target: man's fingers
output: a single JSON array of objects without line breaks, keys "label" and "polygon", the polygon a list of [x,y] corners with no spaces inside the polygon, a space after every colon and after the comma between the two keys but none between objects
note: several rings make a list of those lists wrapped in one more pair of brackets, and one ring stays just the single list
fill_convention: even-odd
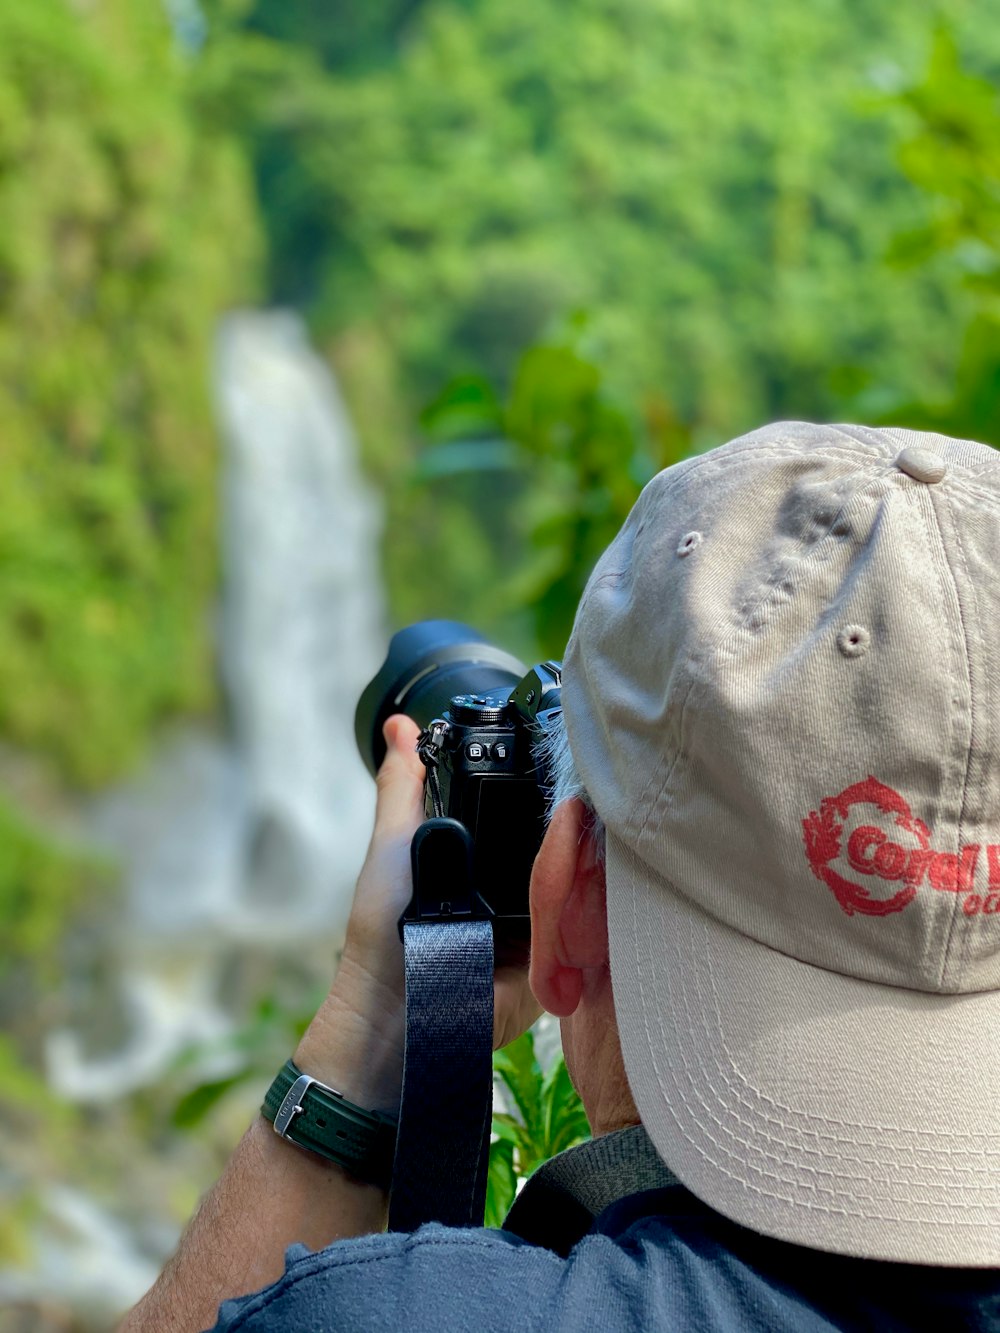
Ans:
[{"label": "man's fingers", "polygon": [[411,719],[400,713],[388,718],[382,730],[387,748],[386,755],[376,777],[377,797],[376,823],[378,828],[386,832],[411,831],[421,821],[423,805],[423,784],[425,771],[415,749],[420,730]]},{"label": "man's fingers", "polygon": [[528,987],[526,969],[508,966],[500,966],[495,975],[494,1029],[493,1040],[494,1050],[506,1045],[527,1030],[540,1015],[542,1011]]}]

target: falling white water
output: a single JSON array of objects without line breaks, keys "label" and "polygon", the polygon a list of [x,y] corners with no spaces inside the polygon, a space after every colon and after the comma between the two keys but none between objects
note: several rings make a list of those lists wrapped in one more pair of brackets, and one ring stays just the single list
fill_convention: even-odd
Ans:
[{"label": "falling white water", "polygon": [[[163,1079],[182,1054],[201,1049],[197,1078],[224,1077],[237,1057],[224,1039],[243,1023],[233,995],[232,972],[268,987],[275,976],[327,976],[340,943],[375,806],[375,787],[357,752],[352,720],[357,697],[382,660],[385,636],[377,542],[381,513],[359,470],[355,441],[335,384],[295,315],[279,312],[232,315],[220,329],[214,377],[223,451],[220,536],[223,573],[217,629],[217,656],[224,718],[215,725],[187,725],[166,736],[143,774],[100,798],[84,818],[84,835],[120,864],[122,889],[114,911],[72,946],[78,972],[65,980],[72,1019],[47,1037],[47,1075],[56,1094],[108,1110],[92,1124],[115,1124],[114,1100]],[[144,1161],[138,1144],[137,1155],[111,1206],[82,1186],[33,1179],[29,1165],[0,1179],[0,1200],[27,1190],[37,1205],[27,1242],[32,1258],[0,1272],[0,1326],[7,1306],[72,1312],[72,1328],[106,1330],[147,1288],[176,1237],[160,1184],[170,1162]]]},{"label": "falling white water", "polygon": [[[253,955],[266,973],[319,948],[331,961],[341,937],[374,810],[374,786],[358,755],[352,727],[356,699],[381,660],[386,641],[377,551],[379,508],[361,476],[351,427],[328,369],[311,349],[299,318],[282,312],[232,314],[220,329],[216,369],[218,414],[225,444],[222,474],[222,588],[217,640],[227,724],[215,730],[188,727],[167,738],[143,775],[101,798],[88,819],[90,834],[122,867],[124,890],[119,915],[100,939],[94,994],[81,994],[72,1025],[50,1033],[46,1053],[50,1082],[57,1093],[75,1102],[106,1103],[159,1079],[185,1049],[217,1041],[234,1029],[222,978],[227,960]],[[67,1295],[100,1271],[83,1227],[67,1242],[67,1217],[84,1206],[64,1193],[43,1200],[39,1255],[49,1243],[44,1217],[53,1220]],[[148,1282],[148,1260],[136,1251],[127,1284],[134,1299]],[[226,1073],[224,1054],[206,1074]],[[123,1305],[117,1288],[105,1314]],[[51,1291],[51,1272],[33,1275]],[[18,1280],[32,1285],[30,1270]]]},{"label": "falling white water", "polygon": [[330,372],[310,347],[298,316],[276,312],[231,315],[220,328],[216,394],[225,446],[223,477],[223,581],[219,642],[220,665],[231,722],[229,739],[191,731],[173,737],[139,780],[103,799],[94,813],[93,829],[124,865],[128,887],[124,915],[108,947],[129,1034],[116,1048],[88,1057],[73,1031],[53,1032],[49,1045],[51,1083],[63,1095],[76,1100],[109,1100],[157,1078],[183,1046],[217,1036],[229,1025],[216,993],[218,963],[227,944],[279,952],[325,937],[335,943],[344,925],[374,806],[373,784],[358,755],[353,730],[354,706],[384,651],[383,606],[377,560],[378,508],[361,475],[352,430]]}]

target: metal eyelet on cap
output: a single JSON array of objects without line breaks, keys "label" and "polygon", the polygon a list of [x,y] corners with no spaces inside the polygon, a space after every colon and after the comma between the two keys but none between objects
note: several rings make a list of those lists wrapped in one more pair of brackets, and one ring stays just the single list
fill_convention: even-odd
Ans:
[{"label": "metal eyelet on cap", "polygon": [[929,484],[940,482],[945,477],[947,470],[945,462],[932,449],[916,445],[905,447],[895,459],[895,466],[915,480]]},{"label": "metal eyelet on cap", "polygon": [[838,634],[836,639],[838,647],[844,656],[850,658],[861,656],[868,651],[871,643],[871,635],[869,630],[864,626],[853,624],[844,627]]}]

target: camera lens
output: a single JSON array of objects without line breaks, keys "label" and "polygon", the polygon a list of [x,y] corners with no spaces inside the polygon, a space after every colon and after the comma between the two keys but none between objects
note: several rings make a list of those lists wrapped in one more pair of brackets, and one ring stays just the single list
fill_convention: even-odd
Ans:
[{"label": "camera lens", "polygon": [[385,662],[362,694],[355,715],[355,733],[362,760],[374,775],[386,753],[381,727],[393,713],[405,713],[422,728],[446,711],[455,695],[483,696],[501,690],[506,695],[527,671],[517,658],[488,641],[477,631],[462,623],[443,620],[420,621],[396,633],[390,642]]}]

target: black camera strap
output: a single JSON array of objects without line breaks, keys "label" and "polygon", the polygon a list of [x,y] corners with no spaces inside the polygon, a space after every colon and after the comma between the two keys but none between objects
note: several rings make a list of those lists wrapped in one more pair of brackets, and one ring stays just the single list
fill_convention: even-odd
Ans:
[{"label": "black camera strap", "polygon": [[409,922],[403,926],[406,986],[406,1037],[402,1093],[389,1214],[389,1230],[409,1231],[430,1220],[454,1227],[483,1225],[492,1107],[493,976],[494,966],[493,927],[489,920],[458,920],[447,922]]},{"label": "black camera strap", "polygon": [[404,947],[406,1021],[403,1083],[389,1211],[389,1230],[409,1231],[430,1220],[451,1226],[482,1226],[484,1214],[492,1111],[492,1073],[494,944],[492,919],[472,887],[472,844],[468,832],[456,819],[432,818],[418,828],[411,847],[414,895],[399,925]]}]

